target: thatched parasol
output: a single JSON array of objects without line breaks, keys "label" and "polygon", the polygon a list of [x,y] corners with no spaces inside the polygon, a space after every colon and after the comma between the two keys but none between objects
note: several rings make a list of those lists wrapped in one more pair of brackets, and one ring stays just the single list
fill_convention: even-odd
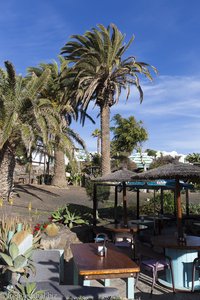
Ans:
[{"label": "thatched parasol", "polygon": [[132,180],[138,180],[161,179],[175,179],[176,183],[175,191],[176,195],[177,209],[177,219],[178,231],[180,235],[182,231],[182,214],[181,205],[180,188],[180,184],[179,180],[182,179],[186,180],[189,179],[195,180],[200,178],[200,167],[191,164],[176,162],[174,162],[145,172],[132,176]]},{"label": "thatched parasol", "polygon": [[102,182],[127,182],[133,180],[131,179],[136,173],[126,169],[122,169],[117,171],[116,171],[109,174],[105,175],[101,177],[96,177],[98,178],[93,179],[93,181]]},{"label": "thatched parasol", "polygon": [[156,168],[133,176],[132,179],[148,179],[146,180],[153,179],[181,179],[185,180],[190,179],[196,179],[200,178],[200,167],[195,165],[194,165],[187,163],[176,162],[165,165]]},{"label": "thatched parasol", "polygon": [[123,203],[124,221],[124,225],[127,225],[127,208],[126,189],[126,182],[131,181],[132,175],[133,177],[136,173],[126,169],[122,169],[112,173],[93,179],[93,181],[98,182],[109,182],[122,183],[123,189]]}]

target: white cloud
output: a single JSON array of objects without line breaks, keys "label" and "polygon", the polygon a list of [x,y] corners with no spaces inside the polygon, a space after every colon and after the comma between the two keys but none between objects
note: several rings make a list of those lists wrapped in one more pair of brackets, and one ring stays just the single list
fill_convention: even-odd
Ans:
[{"label": "white cloud", "polygon": [[[131,97],[127,102],[122,100],[126,98],[122,95],[120,102],[111,108],[111,118],[114,114],[119,113],[124,117],[135,116],[137,120],[142,120],[145,127],[149,134],[149,139],[143,146],[144,149],[149,148],[157,150],[175,151],[186,154],[194,152],[200,152],[200,83],[200,77],[162,76],[152,84],[151,83],[143,85],[144,95],[144,101],[140,106],[139,102],[139,98],[136,91],[132,88]],[[96,122],[98,123],[94,125],[87,122],[84,130],[75,125],[76,130],[79,131],[83,138],[86,140],[89,150],[94,151],[96,148],[96,140],[90,136],[94,129],[99,127],[99,121]],[[92,114],[94,119],[99,110],[96,106],[93,110],[93,103],[88,112]]]}]

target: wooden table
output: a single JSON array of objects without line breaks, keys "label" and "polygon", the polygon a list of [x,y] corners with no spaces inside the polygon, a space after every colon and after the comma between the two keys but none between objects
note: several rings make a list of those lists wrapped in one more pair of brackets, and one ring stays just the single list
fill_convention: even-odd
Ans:
[{"label": "wooden table", "polygon": [[74,284],[78,284],[79,275],[83,277],[83,285],[90,285],[90,280],[104,279],[105,286],[110,286],[110,279],[115,278],[127,278],[126,289],[127,299],[134,299],[134,274],[140,271],[139,266],[123,253],[116,247],[111,243],[107,243],[107,254],[103,257],[99,256],[97,250],[100,243],[84,243],[82,244],[72,244],[71,247],[74,263]]},{"label": "wooden table", "polygon": [[162,216],[148,216],[149,220],[150,218],[154,224],[154,234],[156,234],[157,233],[156,229],[158,228],[158,234],[161,235],[161,230],[162,232],[164,222],[169,221],[170,219],[169,217],[161,215]]},{"label": "wooden table", "polygon": [[136,233],[142,230],[144,230],[148,228],[146,225],[135,224],[131,224],[128,226],[124,226],[120,224],[109,224],[104,226],[106,230],[116,233],[123,232],[127,232]]},{"label": "wooden table", "polygon": [[128,225],[131,226],[134,224],[140,225],[144,225],[148,227],[148,225],[150,225],[154,223],[154,221],[153,220],[143,219],[136,219],[134,220],[130,220],[128,221]]},{"label": "wooden table", "polygon": [[[172,260],[173,269],[174,273],[174,277],[175,289],[180,290],[187,291],[191,291],[192,281],[192,267],[193,261],[198,255],[198,251],[200,251],[200,237],[194,236],[186,236],[186,245],[179,244],[176,236],[174,235],[167,236],[163,235],[164,236],[156,236],[152,238],[152,242],[154,246],[158,246],[165,249],[165,254],[169,256]],[[167,286],[172,287],[172,283],[170,273],[168,272],[165,280],[160,281]],[[198,275],[195,279],[195,289],[200,289]]]}]

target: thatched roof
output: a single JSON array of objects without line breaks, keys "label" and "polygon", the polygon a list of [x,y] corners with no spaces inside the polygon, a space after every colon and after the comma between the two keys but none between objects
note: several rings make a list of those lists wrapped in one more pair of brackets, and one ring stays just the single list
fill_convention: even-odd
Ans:
[{"label": "thatched roof", "polygon": [[93,181],[102,182],[124,182],[131,181],[131,177],[135,175],[136,173],[126,169],[122,169],[109,174],[105,175],[104,176],[93,179]]},{"label": "thatched roof", "polygon": [[138,180],[144,179],[142,180],[157,179],[195,179],[200,178],[200,167],[198,166],[187,163],[174,162],[166,165],[161,166],[157,168],[138,174],[134,175],[131,180]]}]

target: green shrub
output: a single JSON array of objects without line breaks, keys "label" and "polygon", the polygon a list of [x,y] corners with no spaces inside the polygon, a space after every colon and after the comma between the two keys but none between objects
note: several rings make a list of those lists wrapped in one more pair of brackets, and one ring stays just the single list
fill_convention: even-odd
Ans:
[{"label": "green shrub", "polygon": [[[142,207],[141,206],[140,213],[145,214],[150,214],[154,213],[154,209],[155,209],[155,213],[160,213],[161,203],[161,197],[160,193],[156,195],[155,198],[153,197],[149,199],[148,198]],[[174,193],[170,192],[164,192],[163,197],[163,205],[164,213],[174,214]]]},{"label": "green shrub", "polygon": [[[104,200],[108,200],[110,195],[110,186],[102,185],[97,185],[97,194],[96,194],[98,202],[103,202]],[[89,179],[87,179],[85,183],[85,187],[86,191],[87,194],[90,199],[93,200],[94,186],[94,184],[98,184],[97,183],[96,181],[95,183]]]}]

